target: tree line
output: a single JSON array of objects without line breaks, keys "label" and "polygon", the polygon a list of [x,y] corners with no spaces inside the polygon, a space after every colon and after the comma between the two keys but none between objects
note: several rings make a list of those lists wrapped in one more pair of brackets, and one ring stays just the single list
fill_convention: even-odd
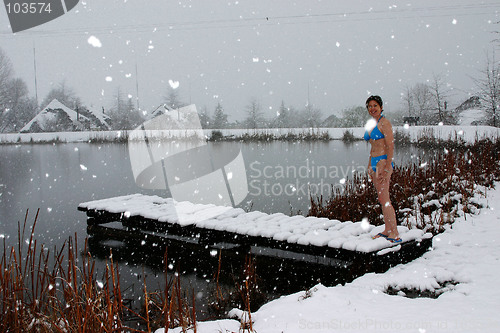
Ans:
[{"label": "tree line", "polygon": [[[251,98],[245,108],[245,118],[241,121],[229,121],[230,116],[219,102],[213,111],[203,107],[199,110],[199,117],[203,128],[213,129],[236,128],[290,128],[347,127],[359,127],[364,125],[369,117],[364,106],[353,106],[341,110],[340,115],[332,114],[324,118],[323,112],[311,103],[299,108],[289,105],[283,101],[272,118],[266,116],[257,98]],[[71,109],[89,113],[88,109],[76,95],[74,91],[63,82],[51,90],[39,105],[34,97],[30,96],[26,83],[20,78],[15,77],[11,61],[0,47],[0,132],[17,132],[55,98]],[[448,102],[451,92],[443,76],[435,75],[425,83],[418,83],[412,86],[406,86],[402,95],[402,104],[400,109],[388,115],[395,125],[403,124],[406,117],[418,118],[420,125],[457,124],[457,110],[450,108]],[[186,105],[179,97],[179,90],[169,88],[163,98],[163,104],[153,111],[144,111],[138,110],[132,98],[124,95],[119,87],[114,94],[114,101],[109,109],[104,109],[110,129],[117,130],[134,129],[147,119],[151,118],[158,109],[176,109]],[[485,67],[474,80],[477,89],[476,104],[488,114],[483,124],[499,127],[498,110],[500,103],[500,63],[487,54]],[[85,128],[75,128],[75,130],[85,130]]]}]

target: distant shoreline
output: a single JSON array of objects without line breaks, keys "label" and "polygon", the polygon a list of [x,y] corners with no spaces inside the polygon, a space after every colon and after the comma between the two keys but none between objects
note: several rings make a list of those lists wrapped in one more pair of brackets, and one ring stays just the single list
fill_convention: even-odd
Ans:
[{"label": "distant shoreline", "polygon": [[[215,129],[193,130],[166,130],[148,131],[144,134],[150,139],[162,140],[181,139],[188,139],[209,140],[217,131],[218,137],[216,141],[251,141],[288,140],[292,141],[313,140],[323,141],[328,140],[343,140],[347,132],[352,141],[361,139],[365,130],[361,127],[355,128],[273,128],[251,129]],[[129,137],[133,130],[127,131],[89,131],[67,132],[21,133],[14,133],[0,134],[0,144],[45,144],[68,143],[110,143],[125,142],[129,140],[140,140],[141,136],[134,139]],[[414,126],[406,127],[394,127],[396,138],[398,133],[411,142],[417,142],[422,138],[433,138],[439,140],[459,140],[470,143],[479,139],[500,137],[500,128],[488,126]]]}]

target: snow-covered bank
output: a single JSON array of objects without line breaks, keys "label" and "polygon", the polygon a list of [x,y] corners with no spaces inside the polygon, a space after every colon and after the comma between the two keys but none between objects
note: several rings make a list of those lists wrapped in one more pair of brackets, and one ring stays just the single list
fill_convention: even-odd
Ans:
[{"label": "snow-covered bank", "polygon": [[[382,274],[369,273],[344,286],[326,287],[322,285],[315,286],[308,294],[302,292],[282,297],[265,305],[252,315],[253,329],[258,333],[275,332],[415,332],[421,333],[438,332],[498,332],[500,328],[500,319],[497,315],[500,309],[500,290],[496,287],[500,270],[500,184],[496,183],[497,189],[487,191],[486,196],[476,198],[486,207],[477,215],[468,215],[458,218],[452,228],[433,238],[433,249],[420,258],[410,263],[397,266]],[[197,332],[240,332],[240,321],[233,319],[208,322],[199,322]],[[437,298],[407,298],[404,293],[412,290],[433,292],[441,295]],[[388,295],[387,289],[395,290],[395,295]],[[183,332],[178,328],[168,332]],[[158,329],[156,333],[163,333],[164,329]],[[242,311],[233,311],[235,315]]]},{"label": "snow-covered bank", "polygon": [[88,142],[92,140],[111,141],[118,141],[126,133],[122,131],[78,131],[74,132],[56,132],[34,133],[16,133],[0,134],[0,143],[3,144],[30,143],[48,143],[59,142],[63,143],[84,142]]},{"label": "snow-covered bank", "polygon": [[[68,143],[72,142],[107,141],[119,141],[128,138],[128,131],[88,131],[86,132],[61,132],[39,133],[18,133],[0,134],[0,144],[27,143],[45,143],[59,142]],[[408,127],[394,127],[396,131],[407,134],[413,142],[424,136],[444,140],[460,138],[467,142],[472,142],[477,138],[497,138],[500,134],[500,128],[485,126],[412,126]],[[281,137],[290,134],[298,135],[305,134],[312,134],[321,135],[327,133],[330,139],[342,139],[346,131],[350,132],[356,137],[362,138],[364,132],[364,128],[316,128],[312,129],[302,128],[266,128],[264,129],[222,129],[216,131],[221,131],[224,136],[233,137],[240,137],[244,135],[273,135],[277,137]],[[156,138],[177,138],[190,137],[194,134],[194,130],[189,131],[181,130],[170,130],[160,131],[148,131],[147,135],[149,139]],[[202,130],[205,136],[210,137],[213,130]]]},{"label": "snow-covered bank", "polygon": [[[429,137],[444,140],[454,140],[458,138],[466,142],[473,143],[475,139],[494,138],[500,136],[500,128],[488,126],[395,126],[393,130],[407,135],[412,142],[416,142],[420,137]],[[273,135],[276,137],[283,137],[290,133],[295,135],[302,134],[312,134],[321,135],[327,133],[330,139],[338,140],[344,137],[345,132],[350,131],[353,136],[361,139],[365,131],[364,128],[354,127],[356,128],[316,128],[312,129],[296,128],[279,128],[257,129],[226,129],[220,130],[224,136],[231,136],[240,137],[246,134],[253,135]],[[207,132],[210,133],[212,129]]]}]

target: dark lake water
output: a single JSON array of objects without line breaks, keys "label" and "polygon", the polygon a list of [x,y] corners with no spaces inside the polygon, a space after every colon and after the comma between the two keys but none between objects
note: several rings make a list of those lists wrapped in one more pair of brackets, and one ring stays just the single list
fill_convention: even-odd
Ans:
[{"label": "dark lake water", "polygon": [[[127,144],[104,144],[72,143],[71,144],[1,145],[0,150],[2,158],[0,162],[0,236],[8,245],[17,242],[17,221],[23,222],[25,214],[29,209],[28,222],[33,222],[36,210],[40,209],[35,235],[38,241],[52,247],[59,247],[71,236],[77,235],[79,246],[83,248],[84,240],[87,236],[87,216],[76,209],[79,203],[94,200],[135,193],[152,194],[164,196],[166,192],[162,190],[146,190],[137,186],[132,172]],[[227,149],[241,149],[246,171],[248,194],[240,204],[242,208],[263,211],[269,213],[281,212],[287,214],[300,212],[307,213],[309,202],[309,193],[328,195],[332,186],[342,186],[343,180],[354,172],[364,172],[368,161],[369,147],[365,142],[346,144],[340,141],[316,142],[277,142],[266,142],[236,143],[232,142],[210,143],[211,148],[222,153]],[[141,249],[139,244],[127,244],[111,240],[94,244],[89,248],[98,261],[98,268],[103,268],[111,247],[116,255],[116,260],[120,265],[122,287],[134,298],[141,293],[143,277],[147,277],[148,286],[154,288],[163,284],[162,249]],[[197,296],[202,308],[210,290],[210,283],[217,267],[217,257],[212,249],[206,248],[187,251],[181,243],[173,244],[170,253],[171,267],[180,267],[184,284],[197,291]],[[416,153],[409,148],[396,153],[396,163],[408,163]],[[271,293],[273,283],[289,285],[288,281],[278,281],[277,276],[261,276],[261,280],[269,281]],[[233,258],[229,254],[228,261],[244,260],[237,256]],[[270,268],[277,263],[268,263]]]}]

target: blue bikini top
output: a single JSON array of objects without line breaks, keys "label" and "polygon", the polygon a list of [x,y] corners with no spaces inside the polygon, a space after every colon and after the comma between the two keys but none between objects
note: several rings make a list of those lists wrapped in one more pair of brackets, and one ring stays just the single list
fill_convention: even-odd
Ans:
[{"label": "blue bikini top", "polygon": [[369,134],[368,131],[365,131],[364,138],[367,142],[368,141],[371,139],[375,140],[384,139],[385,137],[383,133],[379,130],[378,125],[379,122],[383,115],[381,115],[377,122],[377,124]]}]

